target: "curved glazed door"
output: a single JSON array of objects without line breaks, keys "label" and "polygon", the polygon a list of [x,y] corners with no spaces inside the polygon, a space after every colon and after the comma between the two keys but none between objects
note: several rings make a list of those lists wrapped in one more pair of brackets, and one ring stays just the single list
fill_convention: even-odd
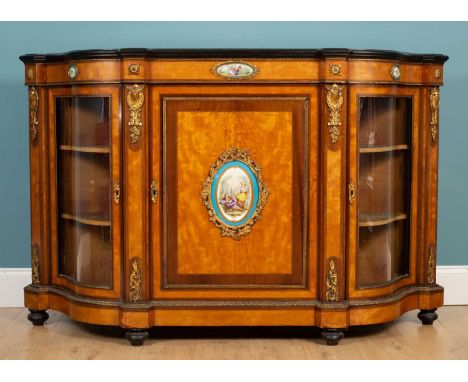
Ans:
[{"label": "curved glazed door", "polygon": [[349,173],[349,234],[348,239],[349,259],[348,291],[350,298],[367,297],[389,294],[402,287],[416,283],[416,249],[418,230],[418,206],[416,200],[419,184],[418,170],[419,140],[419,89],[390,87],[372,88],[354,85],[351,89],[349,145],[350,168]]},{"label": "curved glazed door", "polygon": [[114,298],[120,297],[120,209],[119,204],[120,198],[119,87],[73,87],[71,88],[57,88],[50,90],[49,97],[51,192],[51,220],[52,284],[62,286],[80,295]]},{"label": "curved glazed door", "polygon": [[317,88],[310,86],[208,86],[152,87],[154,126],[152,130],[151,172],[156,183],[161,185],[161,198],[152,206],[150,234],[154,273],[153,298],[316,298],[317,204],[316,191],[317,173],[317,133],[318,115],[310,113],[317,103]]}]

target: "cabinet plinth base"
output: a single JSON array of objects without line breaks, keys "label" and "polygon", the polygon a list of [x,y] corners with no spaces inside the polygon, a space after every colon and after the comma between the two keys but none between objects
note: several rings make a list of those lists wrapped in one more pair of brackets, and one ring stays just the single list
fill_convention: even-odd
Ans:
[{"label": "cabinet plinth base", "polygon": [[437,310],[435,309],[427,310],[421,309],[417,316],[421,321],[423,325],[432,325],[435,320],[437,320],[438,316],[438,315],[435,311]]},{"label": "cabinet plinth base", "polygon": [[149,333],[148,332],[141,329],[131,329],[125,334],[125,338],[130,341],[131,345],[134,346],[142,346],[145,340],[149,337]]},{"label": "cabinet plinth base", "polygon": [[322,334],[321,332],[321,337],[326,340],[327,345],[332,346],[336,346],[340,340],[344,337],[344,334],[342,330],[338,329],[323,329]]},{"label": "cabinet plinth base", "polygon": [[29,321],[31,321],[34,326],[42,326],[49,317],[49,314],[44,310],[37,310],[29,309],[30,312],[27,317]]},{"label": "cabinet plinth base", "polygon": [[392,295],[365,300],[350,300],[332,304],[326,303],[316,300],[206,300],[158,300],[143,302],[137,305],[115,300],[107,300],[80,296],[57,286],[47,285],[36,286],[30,285],[25,288],[25,306],[32,311],[30,320],[40,325],[47,319],[45,310],[55,310],[65,314],[74,320],[90,324],[117,326],[130,330],[126,338],[136,345],[143,343],[148,336],[146,332],[151,327],[180,326],[288,326],[319,327],[324,330],[323,338],[332,345],[342,338],[342,333],[333,333],[333,329],[341,332],[347,327],[384,323],[396,319],[406,312],[417,309],[421,310],[419,318],[428,322],[436,318],[435,309],[443,305],[443,288],[437,285],[427,286],[411,286],[396,292]]}]

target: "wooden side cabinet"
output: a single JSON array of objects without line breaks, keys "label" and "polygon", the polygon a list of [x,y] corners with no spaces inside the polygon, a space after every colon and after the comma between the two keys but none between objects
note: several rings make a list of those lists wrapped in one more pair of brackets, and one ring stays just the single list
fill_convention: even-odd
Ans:
[{"label": "wooden side cabinet", "polygon": [[45,323],[48,309],[61,311],[80,322],[125,327],[132,345],[141,345],[148,335],[146,329],[153,326],[207,326],[269,325],[319,326],[328,345],[336,345],[348,326],[388,322],[415,308],[423,324],[432,324],[443,301],[443,289],[435,281],[439,96],[446,56],[411,54],[388,51],[333,49],[315,50],[162,50],[124,49],[78,51],[60,54],[22,56],[29,96],[32,262],[32,284],[25,287],[25,305],[31,312],[29,318],[36,326]]}]

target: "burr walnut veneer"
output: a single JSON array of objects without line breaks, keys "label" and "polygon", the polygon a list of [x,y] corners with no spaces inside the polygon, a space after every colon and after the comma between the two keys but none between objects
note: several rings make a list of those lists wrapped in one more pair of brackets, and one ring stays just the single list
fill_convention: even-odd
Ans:
[{"label": "burr walnut veneer", "polygon": [[439,88],[443,81],[444,55],[418,55],[390,51],[331,49],[317,50],[164,50],[124,49],[78,51],[60,54],[22,56],[29,95],[32,267],[32,283],[25,288],[25,304],[31,311],[29,319],[38,326],[47,319],[46,309],[58,310],[81,322],[127,327],[127,337],[135,346],[143,343],[151,326],[296,325],[321,327],[328,344],[337,344],[347,326],[390,322],[408,310],[420,309],[419,318],[427,325],[437,318],[435,310],[443,304],[443,288],[435,283]]}]

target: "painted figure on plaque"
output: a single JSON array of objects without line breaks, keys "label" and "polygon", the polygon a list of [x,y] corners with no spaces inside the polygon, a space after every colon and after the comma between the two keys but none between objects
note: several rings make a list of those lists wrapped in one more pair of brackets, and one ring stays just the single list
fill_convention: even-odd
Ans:
[{"label": "painted figure on plaque", "polygon": [[246,214],[250,208],[251,204],[251,181],[249,176],[243,168],[235,166],[233,166],[224,171],[220,177],[218,187],[218,202],[221,208],[221,212],[228,220],[235,221],[241,220]]},{"label": "painted figure on plaque", "polygon": [[237,68],[235,65],[231,65],[229,68],[229,74],[232,76],[238,76],[241,72],[242,68],[241,65],[237,65]]},{"label": "painted figure on plaque", "polygon": [[200,195],[202,202],[207,208],[209,218],[221,231],[222,236],[229,236],[237,240],[241,237],[251,232],[253,226],[260,218],[260,212],[269,198],[269,191],[263,180],[260,167],[251,159],[248,151],[234,148],[222,153],[210,170],[209,175],[204,181]]}]

